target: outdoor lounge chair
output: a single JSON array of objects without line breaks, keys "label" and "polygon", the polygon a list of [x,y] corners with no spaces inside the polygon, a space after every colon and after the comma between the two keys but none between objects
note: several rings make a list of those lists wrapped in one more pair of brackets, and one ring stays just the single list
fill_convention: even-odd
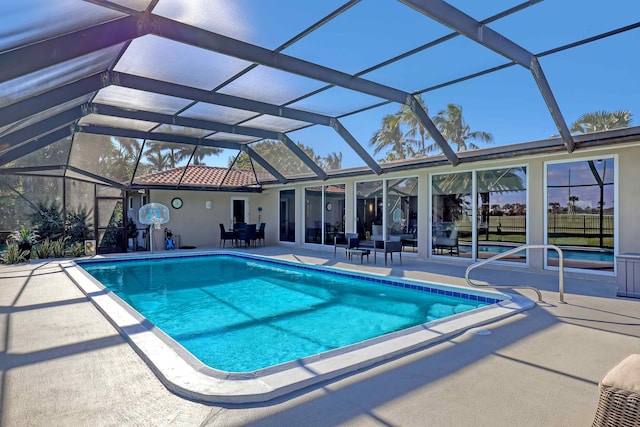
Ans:
[{"label": "outdoor lounge chair", "polygon": [[631,354],[606,374],[599,384],[600,396],[593,425],[598,427],[605,426],[640,426],[640,354]]},{"label": "outdoor lounge chair", "polygon": [[383,241],[376,241],[374,249],[374,265],[376,262],[376,254],[379,252],[384,255],[385,267],[387,264],[387,254],[390,254],[391,261],[393,262],[393,254],[394,252],[399,254],[400,261],[400,265],[402,265],[402,245],[401,236],[390,236],[389,240]]},{"label": "outdoor lounge chair", "polygon": [[434,247],[436,250],[440,250],[441,255],[444,250],[448,250],[450,255],[457,254],[459,257],[459,251],[458,232],[457,228],[454,223],[442,223],[442,228],[443,229],[439,230],[439,234],[436,238]]},{"label": "outdoor lounge chair", "polygon": [[232,246],[233,246],[237,238],[237,233],[233,231],[226,231],[224,226],[221,222],[219,225],[220,229],[220,246],[223,248],[228,240],[232,242]]},{"label": "outdoor lounge chair", "polygon": [[[342,248],[347,249],[353,248],[358,246],[359,242],[357,233],[347,233],[343,235],[341,234],[336,234],[334,237],[334,259],[336,256],[336,251],[338,247]],[[355,246],[352,245],[355,244]]]}]

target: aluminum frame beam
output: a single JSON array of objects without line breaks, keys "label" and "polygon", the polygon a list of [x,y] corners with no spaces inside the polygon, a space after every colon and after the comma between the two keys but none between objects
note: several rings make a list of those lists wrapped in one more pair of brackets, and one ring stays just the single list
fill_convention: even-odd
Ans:
[{"label": "aluminum frame beam", "polygon": [[[156,15],[145,13],[141,13],[134,16],[95,26],[80,35],[92,34],[96,37],[101,34],[115,32],[121,35],[115,38],[105,37],[99,42],[94,38],[84,39],[91,41],[84,46],[72,49],[62,55],[51,57],[37,55],[36,58],[45,58],[28,65],[30,70],[38,69],[98,50],[107,46],[123,42],[147,34],[153,34],[213,51],[329,83],[403,104],[409,103],[410,94],[400,90],[347,74],[342,72],[244,42],[196,27],[191,26]],[[52,49],[56,50],[67,51],[69,34],[3,54],[0,59],[9,58],[15,61],[16,57]],[[247,106],[251,101],[243,98],[244,106],[237,104],[233,107],[276,115],[272,108],[269,112]],[[224,98],[224,94],[210,93],[211,97]],[[107,3],[96,2],[107,7],[114,7]],[[457,158],[452,158],[452,162],[457,164]],[[293,118],[298,120],[309,121],[302,118]],[[438,142],[441,138],[434,138]]]},{"label": "aluminum frame beam", "polygon": [[288,183],[288,179],[279,172],[268,162],[261,156],[257,153],[250,147],[244,144],[242,151],[246,152],[250,157],[258,163],[264,168],[273,176],[277,179],[279,183],[284,184]]},{"label": "aluminum frame beam", "polygon": [[535,80],[541,94],[559,131],[565,146],[570,153],[575,149],[575,143],[563,117],[556,100],[536,56],[519,45],[442,0],[399,0],[399,1],[478,43],[530,70]]},{"label": "aluminum frame beam", "polygon": [[71,136],[73,133],[72,127],[69,126],[50,133],[40,138],[35,139],[0,153],[0,167],[8,163],[26,155],[32,152],[45,147],[67,137]]},{"label": "aluminum frame beam", "polygon": [[73,100],[85,97],[105,86],[103,79],[105,73],[97,73],[92,75],[68,84],[14,103],[4,107],[0,108],[0,127],[13,123],[41,112]]},{"label": "aluminum frame beam", "polygon": [[7,147],[8,150],[26,141],[40,137],[50,133],[58,128],[70,125],[84,115],[82,106],[72,108],[11,133],[0,138],[0,147]]},{"label": "aluminum frame beam", "polygon": [[196,128],[241,135],[253,136],[262,139],[280,140],[304,163],[315,172],[319,179],[325,180],[328,178],[327,174],[304,152],[283,133],[267,130],[204,120],[178,116],[174,116],[146,111],[139,110],[135,111],[120,108],[107,105],[92,103],[89,108],[92,113],[159,123]]},{"label": "aluminum frame beam", "polygon": [[76,173],[85,177],[89,178],[93,181],[96,181],[104,184],[110,186],[121,189],[127,188],[123,183],[112,180],[82,169],[70,165],[66,165],[65,169]]},{"label": "aluminum frame beam", "polygon": [[[152,14],[154,24],[151,29],[155,35],[208,50],[267,66],[273,68],[356,91],[410,106],[412,95],[404,91],[345,73],[287,55],[224,36],[216,33],[158,16]],[[460,162],[454,152],[441,146],[443,152],[452,163],[456,165]],[[423,123],[427,128],[441,136],[433,138],[439,146],[445,140],[435,126],[431,126],[427,123]]]},{"label": "aluminum frame beam", "polygon": [[377,175],[381,175],[383,173],[383,169],[381,167],[357,141],[345,127],[341,123],[337,118],[331,121],[331,125],[335,130],[351,147],[365,162],[370,169],[374,171]]},{"label": "aluminum frame beam", "polygon": [[90,125],[77,128],[77,132],[81,132],[88,133],[111,136],[116,136],[149,140],[177,143],[189,145],[196,145],[245,151],[276,178],[280,183],[286,183],[289,181],[253,150],[246,145],[231,141],[211,140],[163,133],[149,132],[135,130],[115,128],[104,126],[99,126]]},{"label": "aluminum frame beam", "polygon": [[11,50],[0,54],[0,63],[13,64],[9,67],[0,67],[0,83],[25,75],[29,73],[115,45],[127,42],[141,35],[138,18],[131,16],[128,16],[72,32],[56,37]]},{"label": "aluminum frame beam", "polygon": [[278,139],[282,143],[290,150],[299,158],[303,161],[305,165],[309,167],[320,179],[324,181],[329,178],[325,171],[321,168],[294,142],[284,133],[280,133]]}]

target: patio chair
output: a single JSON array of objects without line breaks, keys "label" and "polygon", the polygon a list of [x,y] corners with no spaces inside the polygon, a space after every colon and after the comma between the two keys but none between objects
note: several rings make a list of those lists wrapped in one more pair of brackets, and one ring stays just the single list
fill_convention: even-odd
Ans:
[{"label": "patio chair", "polygon": [[233,246],[237,238],[237,233],[233,231],[226,231],[224,226],[221,222],[219,225],[220,229],[220,247],[224,247],[226,243],[226,241],[231,241]]},{"label": "patio chair", "polygon": [[448,250],[451,257],[455,252],[459,257],[459,251],[458,232],[457,228],[454,223],[443,223],[440,231],[440,235],[436,237],[434,246],[437,251],[439,248],[441,255],[444,250]]},{"label": "patio chair", "polygon": [[256,224],[246,224],[246,227],[238,232],[238,239],[240,242],[244,242],[245,247],[251,247],[252,240],[255,248],[255,243],[257,239],[257,235]]},{"label": "patio chair", "polygon": [[[336,234],[334,237],[334,259],[336,255],[337,248],[341,248],[348,249],[356,247],[359,243],[358,234],[356,233],[347,233],[343,235],[341,234]],[[352,244],[356,244],[356,246],[352,246]]]},{"label": "patio chair", "polygon": [[387,254],[389,254],[392,262],[393,262],[393,253],[398,253],[400,260],[400,265],[402,265],[402,243],[401,236],[389,236],[389,240],[383,241],[376,241],[374,249],[374,265],[376,262],[376,254],[379,252],[384,255],[385,267],[387,264]]},{"label": "patio chair", "polygon": [[262,222],[257,232],[257,241],[259,241],[262,243],[259,245],[264,246],[265,244],[265,224],[266,223]]},{"label": "patio chair", "polygon": [[600,395],[593,426],[640,426],[640,354],[631,354],[606,374],[599,384]]}]

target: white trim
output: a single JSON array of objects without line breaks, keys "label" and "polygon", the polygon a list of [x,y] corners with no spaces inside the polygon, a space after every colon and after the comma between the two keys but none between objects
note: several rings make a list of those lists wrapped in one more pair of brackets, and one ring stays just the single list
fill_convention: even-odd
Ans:
[{"label": "white trim", "polygon": [[250,210],[249,209],[249,197],[243,197],[231,196],[230,199],[230,215],[229,219],[230,225],[233,225],[234,217],[234,201],[244,201],[244,220],[241,222],[249,223],[250,219],[249,214]]}]

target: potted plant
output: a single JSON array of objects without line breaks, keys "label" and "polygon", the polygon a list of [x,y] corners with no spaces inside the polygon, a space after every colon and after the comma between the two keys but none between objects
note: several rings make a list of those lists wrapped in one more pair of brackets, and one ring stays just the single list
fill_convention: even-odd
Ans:
[{"label": "potted plant", "polygon": [[29,259],[32,246],[37,242],[38,237],[38,233],[34,230],[29,229],[22,225],[20,229],[12,232],[8,237],[16,243],[17,243],[20,251],[27,251],[26,259]]}]

